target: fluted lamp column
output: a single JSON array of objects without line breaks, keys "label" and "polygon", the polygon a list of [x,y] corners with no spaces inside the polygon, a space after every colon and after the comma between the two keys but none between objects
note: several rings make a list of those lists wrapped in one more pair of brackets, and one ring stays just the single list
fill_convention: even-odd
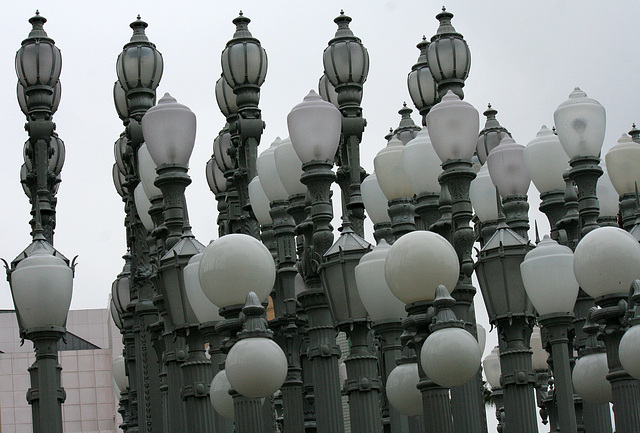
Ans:
[{"label": "fluted lamp column", "polygon": [[570,354],[570,330],[573,325],[574,318],[573,311],[579,288],[573,272],[573,253],[570,248],[560,245],[546,235],[543,240],[532,250],[526,255],[521,267],[522,279],[529,298],[539,314],[538,322],[547,332],[547,337],[552,349],[553,372],[559,427],[562,432],[573,433],[577,432],[577,426],[571,378]]}]

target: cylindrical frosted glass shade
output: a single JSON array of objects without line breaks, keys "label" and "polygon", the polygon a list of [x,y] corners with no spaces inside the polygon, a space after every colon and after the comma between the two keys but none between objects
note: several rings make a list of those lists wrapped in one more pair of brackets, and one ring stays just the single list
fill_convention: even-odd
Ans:
[{"label": "cylindrical frosted glass shade", "polygon": [[568,158],[557,136],[550,130],[546,126],[542,126],[536,137],[528,143],[524,150],[524,160],[527,171],[537,189],[540,193],[544,193],[556,190],[564,191],[566,186],[563,176],[564,172],[569,168]]},{"label": "cylindrical frosted glass shade", "polygon": [[485,164],[480,169],[475,179],[471,181],[469,192],[471,202],[476,215],[481,222],[494,221],[498,219],[498,206],[496,189],[491,179],[487,165]]},{"label": "cylindrical frosted glass shade", "polygon": [[148,198],[150,199],[157,196],[162,196],[162,192],[155,184],[155,180],[157,176],[156,169],[156,164],[151,157],[147,148],[146,144],[142,144],[138,151],[138,167],[140,179],[144,190]]},{"label": "cylindrical frosted glass shade", "polygon": [[586,93],[576,87],[574,91],[569,95],[569,99],[560,104],[554,113],[554,119],[556,131],[564,149],[570,159],[583,156],[599,157],[605,134],[606,118],[605,109],[595,100],[587,97]]},{"label": "cylindrical frosted glass shade", "polygon": [[198,272],[200,262],[202,258],[202,253],[198,253],[191,257],[188,262],[183,271],[184,276],[185,292],[189,303],[199,323],[203,323],[224,320],[219,314],[219,307],[212,303],[205,295],[200,284]]},{"label": "cylindrical frosted glass shade", "polygon": [[303,173],[302,164],[289,138],[284,138],[280,145],[276,147],[274,151],[276,168],[280,179],[289,196],[300,194],[306,194],[307,188],[300,180]]},{"label": "cylindrical frosted glass shade", "polygon": [[73,275],[72,269],[59,257],[53,255],[42,247],[37,246],[33,254],[21,260],[11,274],[10,279],[12,293],[16,309],[20,315],[24,329],[55,326],[61,327],[65,325],[72,295]]},{"label": "cylindrical frosted glass shade", "polygon": [[394,137],[388,142],[387,146],[378,152],[374,159],[374,166],[378,181],[381,188],[388,200],[392,200],[402,198],[412,198],[414,194],[411,184],[404,170],[403,159],[403,151],[404,147],[399,139]]},{"label": "cylindrical frosted glass shade", "polygon": [[[255,292],[261,302],[265,301],[272,290],[275,279],[275,265],[271,253],[263,244],[253,237],[243,234],[228,234],[216,240],[205,248],[199,267],[200,284],[205,294],[213,303],[221,308],[233,305],[243,305],[249,292]],[[251,266],[246,265],[251,262]],[[242,280],[242,284],[237,283]]]},{"label": "cylindrical frosted glass shade", "polygon": [[405,305],[391,292],[385,278],[384,269],[384,262],[391,247],[383,239],[372,251],[364,255],[360,260],[359,264],[355,268],[355,274],[356,284],[360,298],[364,306],[372,320],[376,321],[388,319],[399,319],[406,316]]},{"label": "cylindrical frosted glass shade", "polygon": [[141,183],[136,186],[134,193],[134,200],[137,212],[140,219],[142,223],[147,231],[152,231],[154,228],[154,224],[152,219],[149,214],[149,210],[151,206],[151,203],[145,192]]},{"label": "cylindrical frosted glass shade", "polygon": [[579,287],[573,272],[573,253],[570,248],[560,245],[545,234],[544,239],[532,250],[526,255],[524,261],[520,264],[522,278],[527,295],[540,315],[555,313],[572,313],[578,294]]},{"label": "cylindrical frosted glass shade", "polygon": [[640,144],[633,141],[627,134],[623,134],[616,144],[608,151],[605,157],[606,168],[612,183],[619,195],[635,193],[636,187],[640,188]]},{"label": "cylindrical frosted glass shade", "polygon": [[524,152],[524,146],[517,144],[509,137],[502,140],[501,144],[492,151],[487,158],[487,163],[491,180],[497,188],[500,195],[504,198],[517,195],[521,196],[526,195],[531,181],[526,169],[523,152]]},{"label": "cylindrical frosted glass shade", "polygon": [[442,172],[441,166],[441,162],[430,140],[427,128],[425,126],[418,134],[415,138],[407,143],[403,150],[403,161],[404,171],[412,187],[413,191],[417,196],[426,193],[440,193],[441,187],[438,181],[439,174]]},{"label": "cylindrical frosted glass shade", "polygon": [[278,136],[271,145],[270,147],[263,151],[257,159],[256,164],[257,173],[263,188],[264,192],[270,201],[287,200],[289,195],[281,181],[276,164],[275,157],[275,149],[283,142]]},{"label": "cylindrical frosted glass shade", "polygon": [[270,208],[270,201],[265,193],[261,182],[258,175],[249,183],[248,187],[250,203],[255,216],[260,225],[269,225],[273,222],[269,212]]},{"label": "cylindrical frosted glass shade", "polygon": [[442,162],[452,159],[459,159],[470,160],[476,148],[479,126],[479,115],[477,110],[470,104],[461,100],[458,96],[449,90],[441,101],[431,109],[426,118],[430,139],[435,150]]},{"label": "cylindrical frosted glass shade", "polygon": [[618,295],[626,297],[634,280],[640,278],[640,244],[631,234],[617,227],[600,227],[590,232],[580,240],[575,250],[573,267],[576,278],[581,288],[592,297],[596,298],[607,295]]},{"label": "cylindrical frosted glass shade", "polygon": [[459,263],[455,250],[447,240],[434,232],[424,231],[414,231],[404,235],[394,243],[389,252],[385,264],[385,277],[389,287],[396,297],[406,304],[419,301],[428,301],[434,299],[436,290],[439,285],[444,285],[449,291],[453,290],[458,279],[459,271]]},{"label": "cylindrical frosted glass shade", "polygon": [[142,119],[142,131],[150,154],[157,166],[165,164],[178,164],[187,166],[195,143],[196,125],[196,116],[189,108],[179,103],[166,92],[156,106],[149,109]]},{"label": "cylindrical frosted glass shade", "polygon": [[333,104],[323,101],[312,89],[302,102],[295,106],[287,116],[287,122],[290,138],[296,152],[302,163],[318,160],[333,160],[339,145],[342,121],[342,114]]},{"label": "cylindrical frosted glass shade", "polygon": [[388,201],[378,182],[376,173],[374,171],[361,182],[361,193],[363,202],[368,215],[374,224],[389,223],[390,219],[388,212]]}]

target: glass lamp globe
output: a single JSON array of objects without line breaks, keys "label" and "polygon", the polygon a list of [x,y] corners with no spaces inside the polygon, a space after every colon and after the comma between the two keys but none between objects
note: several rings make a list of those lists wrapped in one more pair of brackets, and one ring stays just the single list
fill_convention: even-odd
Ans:
[{"label": "glass lamp globe", "polygon": [[323,53],[323,62],[325,74],[334,87],[344,84],[349,84],[353,83],[362,85],[366,81],[369,69],[369,56],[367,50],[362,43],[360,39],[355,36],[348,26],[352,19],[342,12],[334,21],[339,26],[335,36]]},{"label": "glass lamp globe", "polygon": [[162,192],[155,184],[155,180],[157,176],[156,169],[157,166],[151,157],[147,148],[146,144],[143,143],[138,150],[138,169],[141,183],[146,194],[149,199],[159,196],[162,196]]},{"label": "glass lamp globe", "polygon": [[122,87],[119,81],[115,81],[114,85],[113,94],[114,103],[116,111],[120,119],[124,121],[129,118],[129,113],[126,95],[125,91]]},{"label": "glass lamp globe", "polygon": [[300,180],[303,173],[301,161],[293,147],[291,140],[288,137],[282,140],[281,144],[274,149],[275,162],[277,171],[281,182],[289,196],[301,194],[306,194],[307,188]]},{"label": "glass lamp globe", "polygon": [[125,368],[125,358],[121,355],[113,359],[112,364],[112,375],[119,392],[125,391],[129,387],[128,379]]},{"label": "glass lamp globe", "polygon": [[500,388],[502,386],[500,384],[501,368],[499,356],[499,347],[495,346],[489,354],[485,358],[483,361],[483,370],[486,378],[488,382],[492,389]]},{"label": "glass lamp globe", "polygon": [[73,277],[73,272],[70,266],[60,257],[53,254],[53,247],[43,240],[37,240],[29,246],[30,253],[18,263],[10,275],[10,285],[15,307],[22,321],[23,329],[29,329],[54,326],[61,327],[65,325],[72,295]]},{"label": "glass lamp globe", "polygon": [[471,202],[476,215],[481,222],[496,221],[498,218],[498,205],[495,186],[491,180],[487,164],[485,164],[480,169],[475,179],[471,181],[469,192]]},{"label": "glass lamp globe", "polygon": [[339,108],[338,98],[338,94],[326,75],[323,74],[319,80],[318,87],[318,91],[323,100],[331,103],[338,108]]},{"label": "glass lamp globe", "polygon": [[384,264],[390,248],[389,244],[382,238],[379,244],[361,258],[359,263],[355,268],[355,274],[356,284],[360,298],[364,306],[370,317],[374,322],[387,319],[399,319],[406,316],[404,305],[399,299],[394,296],[385,280],[384,269]]},{"label": "glass lamp globe", "polygon": [[511,137],[505,137],[498,146],[491,151],[487,158],[487,164],[492,182],[493,182],[502,198],[513,196],[526,196],[531,180],[527,171],[523,155],[525,147],[516,143]]},{"label": "glass lamp globe", "polygon": [[142,130],[149,153],[157,166],[165,164],[176,164],[187,166],[195,143],[196,127],[196,116],[188,107],[179,103],[166,92],[155,107],[150,108],[142,118]]},{"label": "glass lamp globe", "polygon": [[125,163],[125,159],[131,151],[131,147],[127,145],[127,137],[123,132],[114,144],[114,155],[116,162],[117,166],[121,173],[126,174],[127,172],[127,168]]},{"label": "glass lamp globe", "polygon": [[199,323],[213,322],[223,320],[219,313],[219,307],[212,303],[205,295],[201,287],[198,273],[200,262],[202,258],[202,252],[192,256],[183,271],[184,276],[185,292],[189,303]]},{"label": "glass lamp globe", "polygon": [[606,153],[605,158],[606,167],[611,181],[619,195],[630,194],[635,193],[636,184],[640,189],[640,144],[633,141],[627,134],[623,134],[616,144]]},{"label": "glass lamp globe", "polygon": [[23,40],[21,48],[17,51],[15,61],[15,69],[20,82],[24,88],[37,85],[41,85],[54,87],[60,76],[62,63],[60,50],[56,47],[54,41],[48,36],[43,27],[47,20],[38,13],[29,20],[33,27],[27,38]]},{"label": "glass lamp globe", "polygon": [[248,28],[248,25],[251,20],[241,14],[231,22],[236,25],[236,30],[232,39],[227,44],[221,55],[222,67],[222,72],[225,79],[230,86],[234,89],[240,86],[246,85],[261,86],[266,78],[267,68],[267,56],[266,52],[257,39],[253,37]]},{"label": "glass lamp globe", "polygon": [[229,393],[231,386],[227,378],[226,371],[222,370],[216,374],[211,383],[209,396],[212,405],[216,412],[225,418],[230,420],[234,420],[234,411],[233,398]]},{"label": "glass lamp globe", "polygon": [[150,42],[145,34],[145,30],[147,23],[139,19],[130,24],[134,32],[130,42],[126,44],[123,50],[118,57],[116,67],[119,82],[125,91],[140,88],[155,90],[159,84],[163,69],[163,59],[161,54],[157,50],[154,44]]},{"label": "glass lamp globe", "polygon": [[226,192],[227,185],[227,181],[223,173],[218,166],[214,156],[207,162],[206,166],[205,173],[208,185],[211,191],[216,195],[222,193]]},{"label": "glass lamp globe", "polygon": [[563,176],[564,172],[569,168],[568,158],[562,146],[558,137],[549,129],[543,125],[535,138],[528,143],[524,150],[524,161],[526,169],[534,184],[540,193],[545,193],[556,190],[565,191],[566,185]]},{"label": "glass lamp globe", "polygon": [[438,384],[444,387],[452,387],[461,385],[472,379],[476,374],[480,366],[482,353],[475,337],[466,330],[459,328],[441,328],[430,334],[424,342],[420,355],[421,366],[428,377]]},{"label": "glass lamp globe", "polygon": [[476,147],[479,128],[479,113],[470,103],[461,100],[452,91],[448,91],[441,101],[430,110],[426,117],[426,124],[432,144],[437,154],[443,163],[452,159],[471,160]]},{"label": "glass lamp globe", "polygon": [[390,404],[399,412],[405,415],[412,416],[418,416],[423,414],[422,393],[417,389],[417,385],[420,380],[419,376],[417,363],[413,362],[411,363],[401,364],[395,367],[388,376],[386,384],[386,394]]},{"label": "glass lamp globe", "polygon": [[612,391],[610,382],[606,378],[609,372],[606,353],[592,353],[578,358],[575,363],[572,374],[572,381],[575,392],[587,403],[596,405],[609,403],[612,399]]},{"label": "glass lamp globe", "polygon": [[[123,174],[119,171],[116,163],[114,163],[112,167],[112,179],[116,190],[119,195],[123,198],[128,194],[128,189],[124,185],[126,180]],[[21,174],[20,172],[22,186],[24,191],[27,196],[31,199],[31,193],[26,183],[27,171],[26,164],[21,165]]]},{"label": "glass lamp globe", "polygon": [[404,146],[399,139],[393,137],[388,143],[386,147],[380,150],[374,159],[374,167],[380,187],[388,200],[404,198],[412,198],[414,194],[411,184],[404,170],[403,159],[403,152]]},{"label": "glass lamp globe", "polygon": [[236,114],[238,110],[237,101],[237,97],[223,76],[222,76],[216,81],[215,88],[215,93],[216,101],[221,112],[226,118],[233,114]]},{"label": "glass lamp globe", "polygon": [[438,98],[437,85],[430,70],[427,58],[427,54],[429,43],[423,36],[423,40],[416,45],[420,52],[419,58],[408,75],[407,80],[408,89],[412,100],[417,109],[421,111],[427,107],[431,107],[436,103]]},{"label": "glass lamp globe", "polygon": [[554,113],[554,120],[557,134],[566,153],[571,159],[581,156],[599,157],[604,138],[606,122],[606,116],[605,109],[595,100],[587,97],[586,93],[576,87],[567,100],[560,104]]},{"label": "glass lamp globe", "polygon": [[263,186],[258,175],[249,183],[248,190],[250,203],[254,214],[257,220],[260,225],[271,225],[273,222],[270,213],[270,202],[263,188]]},{"label": "glass lamp globe", "polygon": [[576,278],[581,288],[594,299],[607,295],[617,295],[626,297],[633,281],[640,276],[640,244],[631,234],[617,227],[600,227],[590,232],[580,240],[575,250],[573,267]]},{"label": "glass lamp globe", "polygon": [[481,324],[477,323],[476,324],[476,329],[477,339],[481,354],[482,352],[483,354],[486,346],[486,330]]},{"label": "glass lamp globe", "polygon": [[598,180],[596,191],[600,208],[600,217],[616,218],[617,220],[619,209],[619,193],[615,188],[610,178],[608,171],[603,167],[603,174]]},{"label": "glass lamp globe", "polygon": [[139,183],[134,190],[134,200],[137,212],[140,219],[146,230],[150,232],[154,229],[154,223],[149,213],[151,207],[151,203],[145,192],[141,183]]},{"label": "glass lamp globe", "polygon": [[440,193],[441,187],[438,181],[438,177],[441,172],[441,162],[431,142],[427,128],[425,126],[413,140],[409,141],[403,149],[402,155],[403,161],[404,171],[412,187],[414,193],[417,195],[428,193]]},{"label": "glass lamp globe", "polygon": [[[243,234],[230,234],[224,236],[207,246],[204,251],[199,268],[199,278],[202,289],[211,302],[221,308],[237,305],[243,305],[249,292],[254,291],[261,302],[265,301],[271,292],[275,279],[275,265],[271,253],[262,243],[250,236]],[[239,281],[243,281],[240,286]]]},{"label": "glass lamp globe", "polygon": [[381,188],[378,182],[376,173],[374,171],[361,182],[361,193],[363,202],[366,210],[373,223],[373,224],[390,223],[390,218],[388,214],[388,201]]},{"label": "glass lamp globe", "polygon": [[287,122],[290,139],[297,154],[302,163],[316,160],[320,161],[333,160],[339,145],[342,123],[342,113],[332,104],[322,100],[315,91],[311,90],[301,103],[295,106],[287,116]]},{"label": "glass lamp globe", "polygon": [[543,348],[542,343],[541,330],[538,326],[534,326],[532,332],[530,339],[530,344],[532,352],[532,367],[534,371],[547,370],[550,368],[547,362],[549,356],[545,349]]},{"label": "glass lamp globe", "polygon": [[535,248],[528,252],[520,266],[522,279],[528,297],[540,315],[555,313],[569,313],[573,312],[579,289],[578,283],[573,272],[573,253],[570,248],[559,244],[546,234],[543,239]]},{"label": "glass lamp globe", "polygon": [[640,325],[636,324],[628,329],[623,336],[619,345],[619,355],[620,361],[623,367],[628,374],[637,379],[640,379]]},{"label": "glass lamp globe", "polygon": [[243,338],[235,344],[228,353],[225,363],[228,380],[234,390],[243,395],[250,398],[262,398],[270,396],[282,386],[287,375],[287,361],[284,353],[277,343],[270,339],[259,337]]},{"label": "glass lamp globe", "polygon": [[236,166],[236,162],[229,153],[232,147],[231,136],[230,132],[225,132],[220,134],[214,139],[213,146],[213,153],[217,164],[220,170],[224,173],[235,168]]},{"label": "glass lamp globe", "polygon": [[441,236],[433,232],[425,231],[414,231],[404,235],[393,244],[387,256],[385,263],[385,278],[393,294],[405,304],[421,301],[429,301],[434,299],[436,290],[439,285],[443,285],[449,290],[453,290],[458,279],[459,271],[459,264],[456,252],[449,242]]},{"label": "glass lamp globe", "polygon": [[281,181],[277,168],[275,158],[275,149],[282,144],[282,140],[278,136],[271,145],[271,146],[262,152],[257,159],[256,164],[257,173],[264,191],[270,202],[281,200],[287,200],[290,196]]}]

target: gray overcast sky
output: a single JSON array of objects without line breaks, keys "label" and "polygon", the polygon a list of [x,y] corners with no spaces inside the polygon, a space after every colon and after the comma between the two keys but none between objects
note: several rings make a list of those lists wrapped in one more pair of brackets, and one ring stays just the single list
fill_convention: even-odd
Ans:
[{"label": "gray overcast sky", "polygon": [[[407,100],[406,76],[419,55],[415,44],[436,32],[441,2],[409,1],[250,1],[228,2],[190,1],[181,3],[155,0],[142,2],[102,1],[15,2],[3,9],[0,54],[0,129],[4,134],[0,164],[2,210],[0,214],[0,256],[11,261],[29,242],[29,205],[19,183],[23,144],[27,137],[15,94],[14,54],[31,28],[27,21],[38,7],[48,21],[44,28],[63,52],[62,101],[54,120],[68,152],[59,192],[55,246],[69,258],[79,254],[72,308],[105,308],[111,283],[122,267],[125,241],[123,205],[112,184],[113,144],[123,129],[113,107],[112,96],[116,58],[131,35],[129,24],[139,13],[149,24],[147,34],[164,56],[165,71],[157,93],[170,92],[178,101],[190,107],[198,117],[196,145],[191,161],[192,184],[187,191],[191,221],[196,235],[204,244],[217,236],[215,201],[206,184],[203,167],[212,153],[211,142],[225,122],[214,101],[214,84],[221,72],[220,54],[235,29],[231,22],[241,8],[252,21],[250,29],[268,51],[269,69],[259,103],[267,125],[260,150],[266,149],[276,136],[286,137],[286,114],[314,87],[323,71],[321,54],[337,28],[332,21],[342,8],[353,18],[351,27],[370,52],[371,66],[362,104],[368,123],[362,146],[363,167],[371,173],[375,154],[385,145],[384,135],[399,122],[397,111]],[[640,59],[638,55],[640,3],[636,0],[622,1],[448,1],[445,6],[455,14],[453,24],[468,42],[472,53],[471,72],[465,88],[466,99],[482,113],[489,101],[499,111],[498,118],[520,144],[528,144],[543,124],[552,126],[553,112],[577,85],[607,109],[607,132],[604,147],[608,148],[640,118]],[[12,308],[8,283],[0,283],[0,308]],[[532,218],[538,219],[544,232],[547,223],[537,212],[537,194],[532,187]],[[479,317],[486,316],[481,303],[477,305]]]}]

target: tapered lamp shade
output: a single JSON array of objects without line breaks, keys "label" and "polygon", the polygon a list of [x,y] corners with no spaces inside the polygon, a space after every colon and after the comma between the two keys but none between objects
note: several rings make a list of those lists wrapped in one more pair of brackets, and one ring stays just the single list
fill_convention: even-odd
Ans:
[{"label": "tapered lamp shade", "polygon": [[607,295],[618,295],[626,297],[634,280],[640,278],[640,244],[631,234],[617,227],[600,227],[590,232],[580,240],[575,250],[573,267],[576,278],[581,288],[592,297],[596,298]]},{"label": "tapered lamp shade", "polygon": [[546,234],[543,240],[532,250],[528,252],[520,266],[523,283],[528,297],[540,315],[555,313],[572,313],[578,294],[579,286],[573,271],[573,253],[570,248],[559,244]]},{"label": "tapered lamp shade", "polygon": [[558,136],[567,155],[571,159],[581,156],[599,157],[605,134],[606,118],[605,109],[595,100],[587,97],[586,93],[576,87],[567,100],[560,104],[554,113],[554,120]]},{"label": "tapered lamp shade", "polygon": [[494,221],[498,219],[498,205],[496,193],[496,189],[490,177],[488,166],[485,164],[480,169],[475,179],[471,181],[469,194],[473,208],[478,219],[482,222]]},{"label": "tapered lamp shade", "polygon": [[289,195],[280,178],[276,164],[275,157],[275,149],[282,144],[282,140],[278,136],[271,145],[271,146],[262,152],[257,159],[256,164],[257,173],[264,191],[270,202],[280,200],[287,200]]},{"label": "tapered lamp shade", "polygon": [[138,165],[140,180],[145,193],[149,199],[159,196],[162,196],[162,192],[155,184],[155,180],[157,176],[156,169],[157,166],[151,157],[147,148],[147,145],[143,143],[138,150]]},{"label": "tapered lamp shade", "polygon": [[390,248],[389,244],[383,239],[372,251],[364,255],[360,260],[359,264],[355,268],[355,276],[357,288],[362,302],[371,319],[377,321],[388,319],[398,319],[406,317],[405,304],[393,295],[386,281],[384,273],[384,264]]},{"label": "tapered lamp shade", "polygon": [[433,147],[442,162],[453,159],[470,160],[476,148],[479,126],[479,115],[477,110],[470,104],[462,100],[450,90],[441,101],[430,110],[426,118],[427,126]]},{"label": "tapered lamp shade", "polygon": [[390,289],[399,300],[407,304],[419,301],[429,301],[434,299],[438,285],[444,285],[449,291],[454,288],[458,279],[459,271],[459,264],[456,252],[449,242],[441,236],[433,232],[425,231],[413,231],[403,236],[392,245],[385,262],[385,277]]},{"label": "tapered lamp shade", "polygon": [[488,382],[492,389],[501,388],[500,384],[501,368],[499,356],[499,348],[497,345],[485,358],[482,363],[485,376]]},{"label": "tapered lamp shade", "polygon": [[438,97],[437,86],[427,60],[427,53],[429,42],[424,39],[416,47],[421,51],[417,62],[409,73],[407,79],[407,84],[410,96],[414,104],[418,110],[433,106],[437,101]]},{"label": "tapered lamp shade", "polygon": [[418,366],[416,362],[412,363],[401,364],[395,367],[388,376],[386,386],[386,394],[390,404],[399,412],[405,415],[412,416],[422,415],[423,409],[421,392],[417,389],[417,385],[420,380],[418,372]]},{"label": "tapered lamp shade", "polygon": [[640,144],[633,141],[627,134],[623,134],[616,144],[609,150],[605,156],[606,168],[612,183],[619,195],[627,194],[631,194],[635,192],[636,184],[640,189]]},{"label": "tapered lamp shade", "polygon": [[140,219],[142,223],[147,231],[152,231],[154,228],[154,224],[152,219],[149,214],[149,210],[151,207],[151,203],[145,192],[141,183],[136,186],[134,193],[134,200],[137,212]]},{"label": "tapered lamp shade", "polygon": [[271,339],[258,337],[254,338],[246,338],[239,341],[232,347],[227,356],[225,363],[228,380],[234,390],[243,395],[250,398],[262,398],[270,396],[282,386],[287,375],[287,362],[285,354],[279,346]]},{"label": "tapered lamp shade", "polygon": [[609,403],[612,399],[612,391],[610,382],[606,378],[609,372],[606,353],[592,353],[581,357],[576,360],[572,375],[573,386],[576,393],[582,398],[584,402],[595,405]]},{"label": "tapered lamp shade", "polygon": [[121,354],[113,360],[112,365],[112,375],[119,392],[125,391],[129,387],[128,379],[125,368],[125,362],[124,358]]},{"label": "tapered lamp shade", "polygon": [[161,54],[156,48],[154,44],[150,42],[144,32],[148,24],[139,19],[130,25],[134,32],[130,42],[126,44],[123,50],[118,57],[116,66],[116,70],[119,82],[125,91],[142,88],[152,90],[156,89],[159,84],[163,71],[163,59]]},{"label": "tapered lamp shade", "polygon": [[353,83],[362,85],[366,81],[369,69],[369,54],[359,38],[355,37],[353,33],[348,26],[351,21],[351,18],[342,13],[333,21],[339,26],[335,36],[323,53],[323,62],[325,74],[334,87],[344,84],[349,84]]},{"label": "tapered lamp shade", "polygon": [[265,301],[272,290],[275,279],[275,265],[270,252],[262,243],[250,236],[243,234],[229,234],[208,245],[205,249],[199,267],[199,278],[202,289],[211,302],[221,308],[233,305],[244,305],[247,294],[251,291],[255,292],[261,302]]},{"label": "tapered lamp shade", "polygon": [[438,181],[438,176],[442,171],[441,166],[441,162],[431,142],[427,128],[425,126],[413,140],[409,141],[405,146],[402,153],[404,171],[410,183],[414,193],[417,195],[428,193],[440,193],[441,187]]},{"label": "tapered lamp shade", "polygon": [[531,181],[527,171],[524,159],[524,146],[517,144],[512,138],[508,137],[502,140],[500,145],[493,149],[487,158],[487,164],[492,181],[498,190],[500,196],[504,198],[512,196],[522,196],[526,195]]},{"label": "tapered lamp shade", "polygon": [[372,172],[361,184],[361,193],[363,202],[366,210],[373,223],[373,224],[390,223],[390,218],[388,212],[388,201],[381,188],[378,182],[376,173]]},{"label": "tapered lamp shade", "polygon": [[633,377],[640,380],[640,325],[636,324],[628,329],[623,336],[620,342],[619,349],[619,353],[620,361],[626,372]]},{"label": "tapered lamp shade", "polygon": [[271,225],[273,221],[270,214],[270,202],[264,191],[263,186],[258,175],[249,183],[248,189],[249,191],[249,199],[254,214],[260,225]]},{"label": "tapered lamp shade", "polygon": [[257,39],[252,36],[248,28],[251,19],[241,15],[232,21],[236,26],[236,30],[232,39],[228,41],[227,45],[221,55],[222,67],[222,72],[225,79],[230,86],[234,89],[240,86],[247,85],[259,86],[265,81],[267,70],[267,55],[265,50]]},{"label": "tapered lamp shade", "polygon": [[288,137],[282,140],[281,144],[274,149],[276,168],[281,182],[289,196],[301,194],[306,194],[308,188],[299,180],[303,173],[301,161],[293,147],[291,140]]},{"label": "tapered lamp shade", "polygon": [[224,320],[219,314],[219,307],[212,303],[205,295],[201,287],[198,273],[200,262],[202,258],[202,253],[198,253],[191,257],[188,263],[183,270],[185,285],[185,292],[189,303],[199,323],[203,323]]},{"label": "tapered lamp shade", "polygon": [[528,143],[524,150],[524,161],[526,169],[534,184],[540,193],[545,193],[556,190],[564,191],[566,186],[563,176],[564,172],[569,168],[568,158],[557,136],[549,129],[543,125],[535,138]]},{"label": "tapered lamp shade", "polygon": [[216,412],[225,418],[230,420],[234,420],[234,411],[233,398],[229,393],[231,386],[227,378],[226,371],[223,370],[218,372],[212,381],[210,388],[210,397],[211,403]]},{"label": "tapered lamp shade", "polygon": [[116,111],[120,119],[124,121],[129,118],[129,113],[127,101],[126,94],[119,81],[116,81],[114,84],[113,95],[114,103]]},{"label": "tapered lamp shade", "polygon": [[231,156],[229,152],[232,149],[231,136],[230,132],[225,132],[220,134],[214,139],[213,146],[213,153],[217,164],[219,168],[223,173],[233,169],[236,167],[236,161]]},{"label": "tapered lamp shade", "polygon": [[65,325],[72,295],[73,271],[62,258],[52,254],[53,248],[44,241],[34,241],[31,253],[25,258],[20,261],[10,275],[11,288],[15,307],[22,320],[22,326],[27,329],[56,326],[61,328]]},{"label": "tapered lamp shade", "polygon": [[[619,194],[612,182],[608,170],[603,167],[603,174],[598,180],[596,189],[600,210],[600,217],[604,217],[617,218],[619,211]],[[640,182],[639,187],[640,189]]]},{"label": "tapered lamp shade", "polygon": [[40,85],[53,87],[59,79],[62,65],[61,54],[60,50],[56,47],[54,41],[48,37],[43,27],[47,20],[38,14],[29,20],[33,27],[28,37],[22,41],[22,47],[16,52],[15,67],[19,80],[23,87],[27,88],[31,86]]},{"label": "tapered lamp shade", "polygon": [[236,114],[238,110],[237,101],[237,97],[223,76],[222,76],[216,81],[215,90],[216,101],[221,112],[225,117],[229,117],[231,115]]},{"label": "tapered lamp shade", "polygon": [[338,108],[339,108],[338,98],[338,94],[326,75],[323,74],[319,80],[318,87],[318,91],[323,100],[331,103]]},{"label": "tapered lamp shade", "polygon": [[482,354],[477,341],[468,331],[458,328],[442,328],[431,333],[424,342],[420,355],[421,366],[429,378],[443,387],[452,387],[461,385],[472,379],[476,374],[480,366]]},{"label": "tapered lamp shade", "polygon": [[166,92],[156,106],[149,109],[142,119],[142,131],[150,154],[157,166],[165,164],[176,164],[187,166],[195,143],[196,125],[196,115],[187,107],[179,103]]},{"label": "tapered lamp shade", "polygon": [[388,200],[404,198],[412,198],[414,194],[411,184],[404,170],[403,159],[403,152],[404,146],[399,139],[393,137],[388,143],[386,147],[379,151],[374,160],[374,167],[380,187]]},{"label": "tapered lamp shade", "polygon": [[342,115],[338,109],[332,104],[324,101],[312,89],[302,102],[295,106],[287,116],[288,131],[294,148],[300,160],[304,163],[316,160],[322,161],[333,160],[338,148],[341,133]]},{"label": "tapered lamp shade", "polygon": [[534,371],[538,371],[543,370],[545,371],[549,369],[549,365],[547,362],[549,356],[545,349],[543,348],[542,343],[541,331],[538,326],[534,326],[531,336],[530,340],[530,344],[532,352],[532,367]]},{"label": "tapered lamp shade", "polygon": [[468,45],[460,33],[457,33],[451,23],[454,14],[444,10],[436,16],[440,23],[437,33],[431,39],[431,43],[428,48],[428,61],[435,79],[439,83],[445,80],[464,80],[468,77],[471,61],[471,54]]}]

